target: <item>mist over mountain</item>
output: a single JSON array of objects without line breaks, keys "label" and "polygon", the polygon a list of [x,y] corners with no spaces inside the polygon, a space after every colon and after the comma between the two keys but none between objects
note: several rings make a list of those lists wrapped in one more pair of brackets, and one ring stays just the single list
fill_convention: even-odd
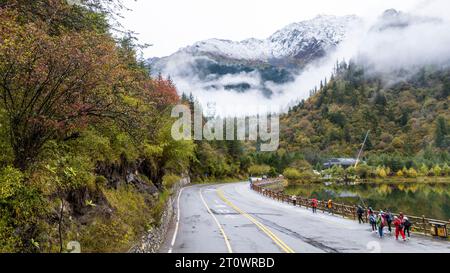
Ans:
[{"label": "mist over mountain", "polygon": [[153,67],[153,73],[161,73],[172,76],[178,82],[180,78],[187,79],[194,79],[202,83],[202,89],[214,91],[225,91],[242,93],[254,89],[259,90],[264,97],[271,98],[275,91],[270,84],[283,84],[289,82],[293,82],[299,71],[313,61],[323,57],[335,48],[344,39],[348,29],[356,24],[360,20],[355,16],[338,17],[321,15],[311,20],[298,23],[291,24],[273,34],[265,40],[249,39],[237,42],[228,40],[214,39],[198,42],[191,46],[184,48],[170,56],[165,58],[150,60]]},{"label": "mist over mountain", "polygon": [[181,93],[192,93],[204,105],[213,105],[219,110],[215,111],[225,115],[256,113],[259,105],[270,105],[280,111],[285,111],[288,107],[309,96],[312,89],[330,76],[337,61],[351,60],[367,68],[365,75],[386,75],[386,83],[391,83],[411,76],[426,65],[445,66],[450,62],[449,33],[450,23],[441,16],[406,13],[390,9],[384,12],[373,22],[354,16],[336,16],[322,15],[310,20],[289,25],[263,40],[249,39],[238,42],[226,40],[214,39],[198,42],[164,58],[149,60],[154,74],[161,73],[172,78]]}]

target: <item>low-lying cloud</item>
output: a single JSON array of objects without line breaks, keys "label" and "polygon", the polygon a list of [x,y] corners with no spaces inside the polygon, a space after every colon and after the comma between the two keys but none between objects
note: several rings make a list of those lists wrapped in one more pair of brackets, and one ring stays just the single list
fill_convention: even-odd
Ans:
[{"label": "low-lying cloud", "polygon": [[[352,60],[370,67],[370,73],[388,75],[397,70],[409,71],[412,75],[418,68],[428,65],[447,66],[450,62],[450,16],[447,12],[450,8],[450,2],[437,0],[424,2],[418,9],[397,15],[392,13],[388,22],[380,23],[381,17],[374,21],[366,20],[356,28],[351,30],[344,41],[333,51],[323,58],[308,65],[295,77],[294,81],[282,84],[262,80],[260,75],[257,71],[232,74],[202,76],[198,75],[194,69],[195,65],[199,58],[209,62],[208,57],[197,57],[187,54],[178,54],[163,68],[163,74],[171,76],[181,93],[192,93],[204,107],[213,106],[217,108],[215,113],[223,116],[236,115],[255,114],[262,108],[269,106],[280,111],[285,111],[288,106],[308,97],[311,89],[319,85],[320,81],[330,76],[337,60]],[[245,90],[231,90],[226,86],[246,86]]]}]

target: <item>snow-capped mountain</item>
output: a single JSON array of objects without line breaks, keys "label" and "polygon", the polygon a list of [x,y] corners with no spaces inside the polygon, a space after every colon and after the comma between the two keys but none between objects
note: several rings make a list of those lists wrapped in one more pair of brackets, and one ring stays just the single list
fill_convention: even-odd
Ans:
[{"label": "snow-capped mountain", "polygon": [[[369,75],[382,75],[387,82],[394,82],[400,80],[395,71],[402,71],[403,75],[414,74],[418,68],[428,65],[448,66],[450,53],[448,46],[450,39],[448,30],[450,22],[443,18],[426,17],[420,14],[400,12],[392,9],[384,12],[374,22],[354,16],[318,16],[313,19],[288,25],[266,39],[249,39],[241,41],[235,41],[216,39],[205,40],[184,48],[168,57],[148,60],[153,73],[160,73],[173,79],[180,93],[192,93],[203,105],[214,104],[228,112],[257,112],[249,109],[251,105],[262,105],[279,106],[284,109],[287,104],[307,98],[311,90],[327,77],[331,76],[337,60],[352,60],[364,66]],[[244,104],[244,111],[234,110],[238,104]]]},{"label": "snow-capped mountain", "polygon": [[441,19],[433,17],[419,16],[395,10],[396,9],[388,9],[381,15],[372,27],[370,31],[385,31],[391,29],[406,28],[412,25],[422,24],[427,23],[438,23],[436,24],[443,23]]},{"label": "snow-capped mountain", "polygon": [[211,39],[198,42],[179,51],[168,57],[149,60],[154,68],[154,72],[164,72],[166,65],[173,61],[178,61],[180,55],[202,56],[210,58],[216,61],[235,64],[237,63],[254,64],[269,64],[289,68],[301,66],[319,57],[322,57],[327,52],[332,49],[344,39],[348,30],[360,20],[355,16],[346,16],[340,17],[334,16],[320,15],[313,19],[289,25],[263,40],[252,38],[237,42],[235,41],[219,39]]},{"label": "snow-capped mountain", "polygon": [[266,39],[262,40],[252,38],[238,42],[228,40],[212,39],[196,43],[192,46],[182,49],[182,51],[196,54],[207,53],[227,58],[236,59],[267,61],[274,59],[293,58],[304,58],[308,56],[322,56],[323,52],[329,50],[343,40],[348,29],[359,20],[356,16],[347,16],[341,17],[320,15],[311,20],[291,24],[278,31]]},{"label": "snow-capped mountain", "polygon": [[182,92],[191,92],[195,88],[203,90],[233,92],[241,93],[254,90],[269,98],[276,92],[274,85],[292,82],[306,65],[324,56],[335,48],[338,44],[344,40],[349,30],[361,20],[355,16],[345,16],[341,17],[321,15],[310,20],[291,24],[276,32],[266,39],[257,39],[253,38],[240,41],[235,41],[219,39],[211,39],[198,42],[190,46],[181,49],[169,57],[148,59],[153,74],[160,73],[164,76],[171,76]]}]

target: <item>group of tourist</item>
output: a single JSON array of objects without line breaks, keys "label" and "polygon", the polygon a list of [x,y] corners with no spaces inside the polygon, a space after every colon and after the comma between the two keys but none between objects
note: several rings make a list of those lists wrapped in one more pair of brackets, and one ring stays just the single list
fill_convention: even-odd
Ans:
[{"label": "group of tourist", "polygon": [[[392,228],[395,227],[395,237],[397,241],[400,235],[404,242],[405,241],[410,238],[412,224],[408,218],[402,212],[397,216],[395,216],[388,210],[385,212],[381,210],[377,213],[370,207],[366,210],[362,206],[358,205],[356,210],[358,218],[359,223],[364,225],[365,221],[364,213],[367,213],[367,217],[368,221],[372,228],[372,232],[376,232],[380,238],[384,238],[384,230],[386,226],[389,234],[392,234]],[[315,197],[311,201],[311,205],[313,213],[317,213],[318,201]],[[331,214],[333,214],[333,201],[329,200],[325,205],[327,210]]]},{"label": "group of tourist", "polygon": [[[312,200],[311,198],[311,206],[313,213],[317,213],[318,203],[319,203],[317,198],[313,198]],[[327,211],[331,214],[333,214],[333,204],[332,200],[329,200],[326,204]]]},{"label": "group of tourist", "polygon": [[[400,235],[404,242],[405,241],[410,238],[412,224],[408,218],[402,212],[397,216],[393,215],[389,209],[385,212],[381,210],[377,213],[370,207],[366,210],[362,206],[358,205],[356,209],[358,220],[360,224],[364,224],[366,219],[367,219],[372,228],[372,232],[376,232],[380,238],[384,238],[384,230],[386,226],[389,234],[392,234],[392,228],[395,227],[395,237],[397,241]],[[310,205],[313,213],[317,213],[319,202],[317,198],[311,198],[310,201]],[[328,213],[333,214],[333,202],[331,199],[325,202],[325,207]],[[293,197],[294,205],[297,198],[294,195]],[[366,212],[368,218],[364,217]]]},{"label": "group of tourist", "polygon": [[[383,238],[384,234],[384,229],[386,226],[390,235],[392,232],[392,227],[396,228],[395,229],[395,236],[397,241],[400,235],[405,242],[408,237],[409,240],[410,236],[411,228],[412,224],[406,216],[402,213],[399,214],[399,216],[395,216],[388,210],[385,212],[381,210],[376,214],[370,206],[367,211],[367,218],[371,226],[373,232],[377,232],[380,238]],[[365,210],[360,206],[358,206],[357,209],[358,220],[360,224],[365,223],[364,217]]]}]

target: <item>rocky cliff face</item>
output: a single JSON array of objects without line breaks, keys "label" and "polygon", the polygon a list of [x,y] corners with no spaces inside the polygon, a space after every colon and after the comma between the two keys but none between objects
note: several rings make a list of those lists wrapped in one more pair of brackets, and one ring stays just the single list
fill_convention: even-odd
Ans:
[{"label": "rocky cliff face", "polygon": [[173,187],[171,196],[166,202],[164,206],[164,211],[161,217],[159,225],[147,231],[145,235],[143,235],[140,241],[131,248],[128,252],[133,253],[158,253],[159,250],[164,242],[167,238],[167,234],[169,230],[171,222],[176,215],[176,209],[175,202],[182,187],[186,186],[190,183],[190,179],[191,178],[187,177],[182,179]]}]

